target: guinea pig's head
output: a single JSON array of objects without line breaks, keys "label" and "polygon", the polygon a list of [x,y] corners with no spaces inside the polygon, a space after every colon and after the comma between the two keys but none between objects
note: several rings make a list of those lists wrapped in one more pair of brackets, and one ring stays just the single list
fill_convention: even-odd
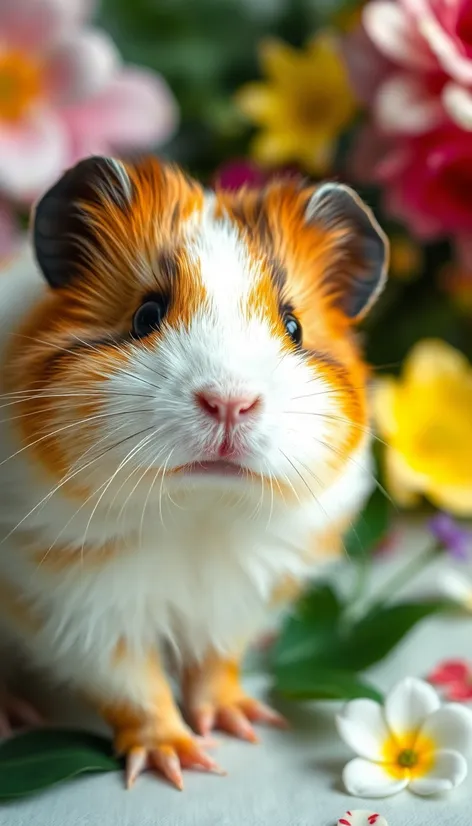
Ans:
[{"label": "guinea pig's head", "polygon": [[12,352],[10,386],[24,392],[23,414],[17,419],[38,458],[71,491],[93,481],[93,486],[127,478],[146,489],[157,480],[173,489],[203,486],[272,489],[272,496],[292,494],[301,499],[331,483],[368,439],[366,392],[367,369],[358,350],[355,328],[381,292],[386,276],[387,242],[371,212],[349,187],[330,182],[314,187],[295,180],[273,182],[260,191],[207,192],[179,170],[150,158],[132,164],[99,157],[81,161],[41,198],[34,211],[32,233],[36,259],[49,286],[44,299],[28,317]]}]

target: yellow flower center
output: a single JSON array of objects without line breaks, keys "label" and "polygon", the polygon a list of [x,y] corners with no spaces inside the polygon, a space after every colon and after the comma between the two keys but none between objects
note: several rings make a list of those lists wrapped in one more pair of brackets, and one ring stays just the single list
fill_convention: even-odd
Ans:
[{"label": "yellow flower center", "polygon": [[433,740],[422,735],[417,735],[414,731],[400,736],[392,736],[384,743],[382,751],[384,769],[390,774],[397,779],[407,778],[411,780],[419,778],[427,774],[434,765],[434,754],[437,747]]},{"label": "yellow flower center", "polygon": [[41,74],[40,67],[36,61],[29,56],[17,51],[8,51],[0,54],[0,119],[12,122],[18,121],[25,113],[31,104],[38,96],[41,90]]}]

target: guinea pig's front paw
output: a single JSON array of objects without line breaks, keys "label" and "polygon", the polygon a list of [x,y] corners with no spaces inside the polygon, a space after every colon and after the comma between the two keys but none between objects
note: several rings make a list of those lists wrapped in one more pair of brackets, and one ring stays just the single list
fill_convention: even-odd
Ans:
[{"label": "guinea pig's front paw", "polygon": [[236,662],[212,657],[200,665],[187,669],[184,684],[185,705],[188,717],[197,732],[206,737],[212,729],[218,729],[250,742],[257,743],[258,739],[252,725],[259,722],[282,728],[287,727],[287,722],[281,715],[266,705],[252,698],[245,693],[240,682],[238,666]]},{"label": "guinea pig's front paw", "polygon": [[132,787],[140,773],[148,768],[156,770],[161,773],[181,791],[183,786],[182,768],[223,774],[213,759],[208,756],[203,749],[214,744],[210,739],[198,737],[185,727],[169,727],[151,719],[148,723],[138,727],[121,729],[115,736],[115,747],[118,753],[126,755],[126,783],[128,788]]}]

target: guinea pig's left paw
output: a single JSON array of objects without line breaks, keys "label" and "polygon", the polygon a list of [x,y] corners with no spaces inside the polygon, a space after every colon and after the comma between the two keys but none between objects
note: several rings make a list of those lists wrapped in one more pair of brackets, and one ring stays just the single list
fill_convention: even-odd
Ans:
[{"label": "guinea pig's left paw", "polygon": [[187,669],[184,689],[186,712],[191,723],[198,733],[205,736],[213,729],[219,729],[239,738],[254,743],[259,741],[251,723],[263,723],[282,728],[287,728],[287,721],[278,713],[263,703],[248,696],[241,686],[237,665],[233,662],[213,658],[200,666]]}]

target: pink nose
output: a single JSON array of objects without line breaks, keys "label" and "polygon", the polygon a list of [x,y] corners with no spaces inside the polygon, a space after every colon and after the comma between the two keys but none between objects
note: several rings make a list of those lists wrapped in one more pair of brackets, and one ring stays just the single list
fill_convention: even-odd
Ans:
[{"label": "pink nose", "polygon": [[261,400],[259,396],[250,395],[240,396],[223,397],[215,393],[204,391],[196,392],[196,400],[202,410],[210,417],[228,426],[234,426],[247,417],[255,413],[260,405]]}]

